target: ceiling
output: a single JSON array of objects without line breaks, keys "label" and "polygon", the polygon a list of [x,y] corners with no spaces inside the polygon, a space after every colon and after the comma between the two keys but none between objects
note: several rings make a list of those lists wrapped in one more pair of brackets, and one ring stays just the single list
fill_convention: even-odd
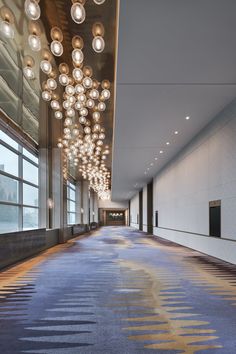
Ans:
[{"label": "ceiling", "polygon": [[[114,135],[112,179],[112,199],[116,201],[129,199],[140,189],[189,142],[228,104],[236,97],[236,4],[235,0],[124,0],[120,0],[120,13],[116,103],[116,113]],[[190,119],[186,120],[187,115]]]}]

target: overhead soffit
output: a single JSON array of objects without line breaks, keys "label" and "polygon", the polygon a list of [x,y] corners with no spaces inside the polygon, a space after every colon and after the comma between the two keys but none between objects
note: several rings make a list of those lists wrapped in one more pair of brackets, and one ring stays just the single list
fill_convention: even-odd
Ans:
[{"label": "overhead soffit", "polygon": [[[236,4],[235,0],[201,0],[197,1],[181,0],[146,0],[121,0],[120,11],[116,112],[114,140],[112,187],[112,197],[114,201],[129,199],[134,195],[169,162],[227,105],[236,97],[236,49],[235,42],[236,24],[235,20]],[[190,116],[190,120],[186,121],[186,116]],[[165,142],[171,142],[168,147]],[[173,134],[177,130],[179,135]],[[163,149],[164,153],[160,154]]]}]

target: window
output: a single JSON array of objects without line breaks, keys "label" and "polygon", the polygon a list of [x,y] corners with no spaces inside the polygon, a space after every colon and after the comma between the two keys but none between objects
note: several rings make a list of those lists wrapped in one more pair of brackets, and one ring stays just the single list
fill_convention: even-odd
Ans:
[{"label": "window", "polygon": [[16,153],[10,150],[6,147],[0,144],[0,171],[6,172],[7,173],[18,177],[19,175],[19,155]]},{"label": "window", "polygon": [[39,207],[38,198],[39,194],[38,177],[38,157],[6,134],[0,129],[0,233],[4,233],[30,229],[34,229],[38,228],[38,221]]},{"label": "window", "polygon": [[74,184],[69,181],[67,181],[67,224],[71,225],[76,223],[76,188]]}]

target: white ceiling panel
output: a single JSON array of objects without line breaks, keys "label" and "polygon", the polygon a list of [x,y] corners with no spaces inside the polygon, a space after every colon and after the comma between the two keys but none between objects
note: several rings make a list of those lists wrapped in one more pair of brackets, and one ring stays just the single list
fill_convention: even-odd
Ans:
[{"label": "white ceiling panel", "polygon": [[[116,108],[112,184],[112,199],[117,200],[128,199],[167,163],[227,105],[236,97],[236,25],[235,17],[236,11],[236,0],[228,0],[121,0]],[[143,173],[156,156],[160,157],[150,169],[147,176]],[[178,135],[173,134],[175,130],[179,131]],[[163,155],[158,154],[160,150],[164,151]],[[187,122],[185,116],[191,116]],[[170,145],[165,145],[168,140]]]}]

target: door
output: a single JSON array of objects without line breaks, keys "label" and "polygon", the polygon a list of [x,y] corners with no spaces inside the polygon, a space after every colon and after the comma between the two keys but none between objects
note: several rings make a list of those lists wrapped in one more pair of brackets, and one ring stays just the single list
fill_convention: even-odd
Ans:
[{"label": "door", "polygon": [[147,230],[149,234],[153,234],[153,181],[151,181],[147,186]]},{"label": "door", "polygon": [[139,192],[139,230],[142,231],[143,231],[143,190]]},{"label": "door", "polygon": [[219,237],[221,237],[221,201],[213,201],[209,203],[209,232],[210,236]]}]

